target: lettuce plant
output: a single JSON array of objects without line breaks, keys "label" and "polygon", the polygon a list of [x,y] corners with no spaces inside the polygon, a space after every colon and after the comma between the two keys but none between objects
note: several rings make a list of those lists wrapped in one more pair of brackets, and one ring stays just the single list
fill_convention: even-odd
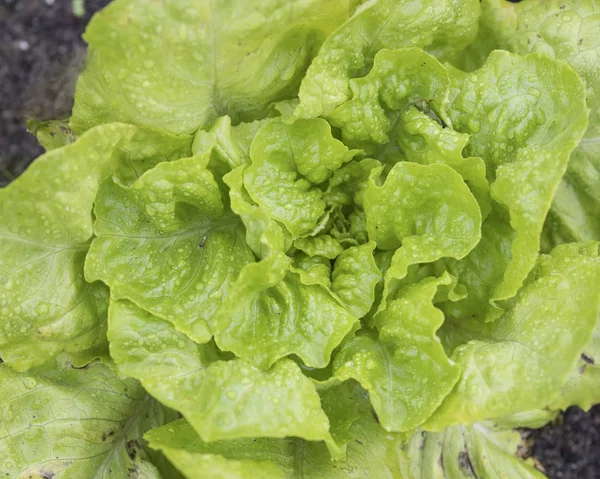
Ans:
[{"label": "lettuce plant", "polygon": [[87,67],[79,79],[71,120],[36,124],[37,136],[48,151],[0,194],[0,476],[14,478],[401,478],[543,478],[530,462],[515,457],[522,441],[517,428],[543,425],[571,404],[587,408],[600,401],[600,219],[600,10],[593,0],[525,0],[517,4],[499,0],[116,0],[92,20],[84,37],[90,45]]}]

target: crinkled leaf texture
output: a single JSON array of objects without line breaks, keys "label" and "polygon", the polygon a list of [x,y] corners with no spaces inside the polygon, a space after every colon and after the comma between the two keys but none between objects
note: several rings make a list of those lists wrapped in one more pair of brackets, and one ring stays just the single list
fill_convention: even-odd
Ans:
[{"label": "crinkled leaf texture", "polygon": [[[468,75],[452,71],[448,114],[455,129],[471,134],[469,152],[484,159],[488,170],[488,178],[492,179],[491,194],[493,199],[508,210],[511,228],[516,232],[509,251],[511,255],[502,279],[493,292],[494,301],[509,298],[514,295],[533,266],[539,249],[539,237],[555,191],[566,168],[570,154],[579,141],[587,125],[587,111],[584,101],[584,87],[578,75],[567,66],[536,54],[521,57],[504,52],[494,51],[482,68]],[[559,97],[554,93],[558,90],[565,92]]]},{"label": "crinkled leaf texture", "polygon": [[352,97],[350,80],[364,75],[372,68],[375,54],[383,49],[396,49],[409,46],[426,47],[439,54],[457,52],[476,36],[476,23],[479,7],[477,0],[443,0],[435,3],[421,0],[404,1],[386,0],[371,0],[363,3],[349,20],[336,29],[327,39],[309,68],[302,82],[299,93],[300,103],[295,113],[300,118],[311,118],[330,115],[335,109]]},{"label": "crinkled leaf texture", "polygon": [[[469,74],[450,69],[451,80],[447,112],[455,130],[471,135],[467,152],[484,160],[491,185],[491,196],[494,201],[492,214],[487,217],[483,227],[483,234],[490,246],[479,246],[464,261],[449,265],[450,269],[468,289],[476,294],[483,289],[491,298],[493,310],[497,302],[514,296],[534,265],[540,246],[540,234],[554,194],[566,169],[570,154],[581,138],[587,125],[587,111],[584,100],[584,87],[578,75],[566,65],[538,54],[520,56],[501,51],[493,51],[482,68]],[[454,315],[466,317],[490,308],[482,303],[474,309],[467,298],[463,311],[455,307]],[[494,319],[498,314],[486,314],[487,319]],[[556,96],[555,91],[563,91],[564,95]]]},{"label": "crinkled leaf texture", "polygon": [[438,278],[426,278],[420,282],[403,288],[395,294],[394,300],[389,302],[386,309],[374,316],[379,333],[378,338],[365,335],[357,337],[344,345],[334,362],[334,374],[341,379],[353,378],[360,382],[369,392],[373,406],[383,427],[392,431],[410,431],[430,417],[453,387],[459,378],[460,370],[446,355],[436,333],[443,321],[443,314],[431,304],[439,284],[449,284],[449,275]]},{"label": "crinkled leaf texture", "polygon": [[[303,271],[289,266],[286,256],[278,254],[261,262],[248,265],[244,268],[232,288],[232,292],[224,302],[214,318],[216,343],[221,348],[233,352],[239,357],[248,360],[265,370],[282,357],[295,353],[308,367],[323,368],[328,365],[332,351],[339,345],[346,335],[357,328],[357,319],[331,291],[321,282],[308,279]],[[355,291],[361,291],[354,286]]]}]

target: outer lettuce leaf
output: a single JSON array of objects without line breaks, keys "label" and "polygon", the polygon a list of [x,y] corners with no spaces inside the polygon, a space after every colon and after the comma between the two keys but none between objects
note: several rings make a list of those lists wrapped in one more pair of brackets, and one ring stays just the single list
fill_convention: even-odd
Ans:
[{"label": "outer lettuce leaf", "polygon": [[93,18],[84,36],[90,46],[87,67],[78,81],[71,127],[78,134],[97,124],[118,121],[161,128],[175,133],[190,133],[207,126],[220,115],[228,114],[236,120],[251,120],[266,114],[271,101],[294,96],[306,67],[327,35],[348,18],[349,2],[342,0],[287,0],[243,2],[232,0],[215,2],[187,0],[117,0]]},{"label": "outer lettuce leaf", "polygon": [[286,479],[283,469],[293,469],[294,456],[288,453],[289,441],[266,438],[262,438],[205,443],[198,436],[192,427],[184,421],[177,421],[165,427],[151,431],[146,436],[152,447],[162,451],[169,459],[184,475],[188,479],[252,479],[258,477],[266,479]]},{"label": "outer lettuce leaf", "polygon": [[249,437],[275,437],[296,436],[311,440],[331,440],[328,421],[320,405],[320,401],[314,386],[293,361],[285,359],[279,362],[268,371],[264,372],[239,359],[228,361],[219,360],[218,352],[209,346],[199,345],[175,330],[170,323],[162,320],[126,301],[111,301],[108,334],[112,356],[122,374],[138,379],[149,393],[166,405],[181,412],[204,441],[211,441]]},{"label": "outer lettuce leaf", "polygon": [[[600,309],[600,291],[597,286],[600,280],[600,261],[597,242],[560,245],[548,256],[542,255],[517,297],[507,302],[505,315],[493,323],[484,324],[466,319],[446,321],[442,335],[447,331],[456,338],[452,358],[461,366],[463,373],[457,385],[424,427],[437,430],[454,423],[466,424],[485,419],[544,407],[567,380],[592,334]],[[456,340],[462,333],[463,339]]]},{"label": "outer lettuce leaf", "polygon": [[84,135],[74,143],[51,151],[39,158],[26,173],[0,192],[0,324],[0,356],[12,367],[21,371],[43,363],[62,351],[81,352],[104,341],[107,294],[106,288],[99,283],[89,284],[83,278],[83,264],[92,234],[92,205],[101,180],[114,173],[122,182],[145,165],[174,158],[189,153],[191,138],[174,136],[156,131],[118,124],[101,126]]},{"label": "outer lettuce leaf", "polygon": [[326,210],[322,191],[316,186],[329,178],[334,170],[352,159],[357,152],[349,149],[340,141],[333,138],[329,124],[322,119],[306,120],[298,120],[291,124],[287,124],[278,119],[274,119],[258,131],[250,147],[251,166],[244,171],[244,185],[252,199],[275,219],[285,225],[294,238],[310,232]]},{"label": "outer lettuce leaf", "polygon": [[[497,213],[488,221],[506,221],[507,211],[514,234],[510,250],[502,250],[507,257],[492,268],[498,271],[505,269],[501,281],[493,285],[492,303],[514,296],[534,264],[540,247],[540,234],[555,191],[566,168],[569,156],[587,126],[587,111],[584,100],[584,89],[580,79],[567,65],[537,54],[528,55],[523,57],[495,50],[482,68],[468,75],[452,69],[450,99],[447,111],[456,130],[471,135],[467,154],[482,157],[486,163],[492,198],[498,203],[494,208]],[[475,269],[472,277],[483,276],[488,261],[481,257],[467,259]],[[469,291],[475,291],[477,286],[459,278]],[[557,91],[565,92],[558,97]]]},{"label": "outer lettuce leaf", "polygon": [[[399,466],[399,437],[385,432],[377,423],[369,410],[359,409],[355,420],[346,425],[346,459],[331,463],[326,447],[321,443],[308,442],[293,438],[280,439],[260,438],[249,440],[221,441],[207,443],[202,441],[185,421],[178,421],[149,432],[146,436],[153,448],[159,449],[190,479],[213,479],[232,478],[241,479],[258,477],[270,479],[291,479],[301,477],[305,479],[319,479],[325,477],[335,479],[363,478],[382,479],[393,479],[401,477]],[[338,404],[346,404],[346,385],[330,389],[338,396]],[[352,397],[353,410],[356,410],[357,397]]]},{"label": "outer lettuce leaf", "polygon": [[572,405],[576,405],[587,411],[594,405],[600,403],[600,315],[597,321],[591,337],[585,347],[575,368],[571,372],[566,382],[557,395],[550,403],[548,407],[556,410],[560,409],[564,410]]},{"label": "outer lettuce leaf", "polygon": [[203,156],[196,156],[158,165],[143,175],[128,188],[109,181],[104,183],[98,195],[94,210],[96,217],[94,228],[96,235],[86,259],[85,274],[89,281],[101,280],[110,286],[112,298],[128,299],[157,315],[172,322],[176,328],[199,342],[206,342],[212,337],[211,318],[226,296],[243,265],[255,259],[245,242],[239,218],[225,211],[217,184],[205,166],[208,156],[206,152]]},{"label": "outer lettuce leaf", "polygon": [[532,428],[537,429],[542,427],[557,418],[558,411],[550,411],[546,409],[536,409],[528,411],[522,411],[499,417],[484,423],[490,423],[496,429],[503,430],[517,428]]},{"label": "outer lettuce leaf", "polygon": [[[118,379],[113,371],[100,363],[94,363],[82,369],[73,369],[64,357],[43,367],[24,373],[17,373],[4,364],[0,366],[0,395],[2,399],[2,424],[0,428],[0,463],[6,477],[21,477],[78,479],[84,477],[124,479],[132,477],[160,479],[161,475],[150,459],[142,438],[145,432],[175,418],[174,414],[164,409],[148,396],[136,381]],[[154,453],[157,463],[164,467],[163,460]]]},{"label": "outer lettuce leaf", "polygon": [[379,310],[385,310],[387,297],[407,274],[409,265],[433,262],[445,257],[460,259],[467,255],[480,240],[481,212],[475,199],[459,174],[447,165],[442,164],[420,165],[415,163],[401,162],[393,166],[384,184],[377,187],[377,179],[381,169],[373,171],[365,196],[366,225],[370,238],[375,241],[380,249],[392,250],[397,248],[385,273],[385,285]]},{"label": "outer lettuce leaf", "polygon": [[516,478],[527,479],[542,479],[546,476],[527,463],[518,459],[516,455],[521,444],[521,435],[515,430],[492,430],[488,424],[477,423],[470,427],[458,425],[449,427],[438,433],[419,431],[412,436],[405,447],[406,457],[403,464],[403,478],[418,479],[465,479],[469,478],[506,479]]},{"label": "outer lettuce leaf", "polygon": [[537,52],[567,62],[581,77],[587,88],[587,104],[590,109],[588,130],[571,157],[567,172],[558,189],[549,215],[546,229],[548,245],[569,241],[600,239],[600,56],[600,32],[597,27],[600,17],[600,7],[592,0],[575,0],[568,2],[557,0],[544,1],[536,0],[513,4],[498,0],[485,0],[482,4],[482,34],[494,38],[494,46],[519,53]]},{"label": "outer lettuce leaf", "polygon": [[223,180],[229,188],[230,207],[242,220],[246,230],[245,239],[247,244],[257,257],[262,259],[275,252],[287,251],[291,243],[291,235],[283,225],[272,219],[265,209],[256,204],[249,195],[243,184],[243,177],[248,165],[243,165],[224,175]]},{"label": "outer lettuce leaf", "polygon": [[451,278],[446,274],[440,278],[426,278],[422,281],[404,288],[397,293],[394,300],[389,302],[386,310],[375,315],[376,325],[380,332],[378,339],[368,336],[359,336],[345,345],[336,357],[334,363],[334,375],[341,379],[354,378],[369,391],[371,402],[383,427],[389,431],[410,431],[427,419],[441,403],[443,399],[452,389],[459,377],[459,369],[446,355],[436,333],[444,320],[442,312],[433,306],[432,301],[439,285],[449,284]]},{"label": "outer lettuce leaf", "polygon": [[287,257],[280,253],[259,262],[247,265],[241,272],[231,291],[213,320],[216,342],[221,349],[234,352],[238,357],[245,359],[264,369],[271,367],[278,359],[295,353],[308,367],[325,368],[330,360],[331,353],[349,332],[356,328],[357,320],[329,290],[322,279],[310,279],[304,270],[291,268]]},{"label": "outer lettuce leaf", "polygon": [[577,406],[586,411],[596,404],[600,403],[600,367],[596,364],[590,364],[583,359],[578,362],[577,366],[569,375],[566,382],[562,387],[558,394],[551,400],[547,407],[557,410],[565,410],[572,406]]},{"label": "outer lettuce leaf", "polygon": [[293,246],[307,255],[311,257],[320,256],[330,259],[334,259],[340,255],[344,250],[344,248],[338,240],[327,234],[309,237],[299,238],[294,241]]},{"label": "outer lettuce leaf", "polygon": [[[267,119],[246,123],[242,122],[232,127],[231,118],[227,116],[223,116],[216,120],[210,131],[216,137],[216,143],[213,152],[214,161],[222,164],[222,169],[226,171],[232,170],[243,164],[250,164],[250,148],[252,141],[260,129],[271,120]],[[199,148],[193,151],[196,154],[204,152],[201,141],[197,141]],[[197,138],[204,134],[203,130],[199,130],[196,135]]]},{"label": "outer lettuce leaf", "polygon": [[352,17],[329,36],[309,68],[302,82],[299,93],[300,103],[294,115],[302,118],[327,117],[337,108],[352,97],[350,79],[364,76],[373,66],[375,54],[381,50],[413,46],[420,47],[430,47],[433,52],[441,55],[458,51],[473,40],[476,34],[479,5],[476,0],[445,0],[433,3],[427,0],[370,0],[363,3]]}]

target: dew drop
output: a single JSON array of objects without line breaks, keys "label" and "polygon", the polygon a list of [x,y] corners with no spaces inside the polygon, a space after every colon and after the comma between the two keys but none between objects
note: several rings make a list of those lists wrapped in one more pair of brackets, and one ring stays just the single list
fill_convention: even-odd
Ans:
[{"label": "dew drop", "polygon": [[235,391],[231,390],[227,392],[227,397],[232,400],[238,399],[237,398],[237,393]]},{"label": "dew drop", "polygon": [[474,133],[476,133],[480,131],[480,122],[477,120],[473,118],[468,121],[468,126],[470,130]]},{"label": "dew drop", "polygon": [[27,389],[33,389],[37,384],[36,380],[32,378],[26,377],[25,376],[22,380],[24,385]]}]

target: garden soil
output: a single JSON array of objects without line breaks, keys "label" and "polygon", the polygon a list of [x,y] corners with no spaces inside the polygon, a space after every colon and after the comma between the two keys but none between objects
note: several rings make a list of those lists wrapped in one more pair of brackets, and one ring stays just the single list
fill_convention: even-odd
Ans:
[{"label": "garden soil", "polygon": [[[92,14],[107,4],[110,0],[85,0],[85,13],[81,18],[72,14],[72,0],[0,0],[0,186],[4,186],[21,173],[33,159],[43,152],[35,138],[26,131],[25,120],[31,118],[43,120],[69,117],[72,105],[75,80],[85,63],[86,48],[81,35]],[[571,408],[554,423],[540,429],[527,432],[531,446],[528,452],[551,479],[600,479],[600,405],[585,413],[577,408]]]}]

